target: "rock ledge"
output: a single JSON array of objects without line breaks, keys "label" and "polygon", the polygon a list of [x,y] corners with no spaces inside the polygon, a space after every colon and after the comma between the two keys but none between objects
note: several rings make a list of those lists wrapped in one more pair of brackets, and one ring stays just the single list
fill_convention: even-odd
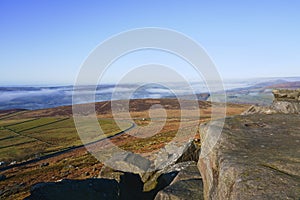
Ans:
[{"label": "rock ledge", "polygon": [[[223,131],[217,143],[206,157],[201,157],[198,163],[198,167],[202,175],[204,187],[204,199],[222,200],[233,199],[241,199],[245,200],[256,199],[300,199],[300,116],[296,114],[275,114],[271,115],[261,114],[254,114],[256,115],[237,116],[226,119]],[[209,143],[213,136],[205,131],[210,124],[206,124],[201,127],[201,138],[206,138],[202,142],[202,147]]]}]

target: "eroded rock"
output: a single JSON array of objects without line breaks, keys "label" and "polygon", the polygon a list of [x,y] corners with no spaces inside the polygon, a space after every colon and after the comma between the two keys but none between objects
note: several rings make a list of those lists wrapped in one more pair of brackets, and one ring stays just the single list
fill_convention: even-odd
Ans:
[{"label": "eroded rock", "polygon": [[144,191],[159,190],[163,189],[165,187],[170,184],[180,171],[181,171],[189,166],[194,164],[196,162],[192,161],[188,161],[190,162],[184,162],[168,166],[163,169],[156,172],[153,172],[151,176],[150,175],[146,181],[145,179],[144,190]]},{"label": "eroded rock", "polygon": [[[204,186],[204,195],[205,199],[221,200],[232,199],[241,199],[245,200],[256,199],[300,199],[300,158],[300,116],[296,114],[275,114],[271,115],[261,114],[256,115],[238,116],[227,118],[221,135],[218,141],[207,155],[202,156],[203,149],[198,163],[198,167],[202,175]],[[211,122],[201,127],[202,149],[210,142],[215,135],[206,133]]]},{"label": "eroded rock", "polygon": [[131,173],[138,174],[141,176],[147,171],[148,171],[151,165],[151,162],[147,159],[143,157],[138,154],[136,154],[129,152],[123,152],[121,153],[117,153],[112,156],[109,160],[107,160],[105,164],[112,168],[116,169],[117,170]]},{"label": "eroded rock", "polygon": [[175,143],[170,143],[168,144],[163,148],[159,151],[155,159],[154,164],[157,170],[158,169],[163,169],[176,163],[176,162],[184,153],[189,147],[191,143],[191,141],[190,141],[185,144],[184,145]]},{"label": "eroded rock", "polygon": [[276,101],[299,101],[300,95],[300,89],[295,90],[281,89],[279,90],[273,90],[272,92]]},{"label": "eroded rock", "polygon": [[[193,164],[193,163],[198,161],[200,153],[201,148],[200,143],[194,140],[192,140],[183,145],[179,147],[173,144],[166,147],[159,152],[158,159],[158,163],[161,163],[159,170],[154,172],[145,173],[142,178],[145,183],[144,188],[145,191],[149,191],[157,187],[158,178],[165,179],[169,177],[173,179],[177,174],[180,171]],[[172,182],[167,180],[164,182]],[[173,177],[169,176],[172,175]]]},{"label": "eroded rock", "polygon": [[300,89],[296,90],[273,90],[274,99],[272,105],[270,106],[265,107],[259,106],[252,106],[246,111],[241,115],[258,114],[262,114],[260,113],[267,114],[281,113],[288,114],[300,114]]}]

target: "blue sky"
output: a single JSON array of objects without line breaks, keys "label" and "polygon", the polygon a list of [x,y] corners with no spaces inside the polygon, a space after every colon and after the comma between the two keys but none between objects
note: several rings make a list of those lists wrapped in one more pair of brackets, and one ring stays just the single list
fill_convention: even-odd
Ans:
[{"label": "blue sky", "polygon": [[216,1],[176,1],[172,0],[130,1],[104,1],[38,0],[0,0],[0,63],[1,85],[40,84],[73,84],[82,63],[91,51],[100,43],[109,37],[123,31],[130,29],[145,27],[159,27],[172,29],[183,33],[192,38],[204,47],[215,63],[223,79],[240,78],[295,76],[300,76],[300,1],[294,0],[272,0]]}]

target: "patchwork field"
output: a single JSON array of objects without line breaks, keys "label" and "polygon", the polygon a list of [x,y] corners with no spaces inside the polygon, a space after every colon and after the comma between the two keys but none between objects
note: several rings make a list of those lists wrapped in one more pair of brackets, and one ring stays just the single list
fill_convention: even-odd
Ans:
[{"label": "patchwork field", "polygon": [[[41,156],[68,148],[82,145],[81,141],[77,133],[74,123],[73,118],[69,117],[45,117],[43,118],[15,119],[8,118],[0,119],[0,162],[10,163],[16,161],[18,162],[24,160]],[[107,137],[120,132],[120,130],[112,119],[99,119],[99,123]],[[95,141],[104,137],[104,134],[91,139],[91,141]],[[129,128],[131,124],[123,122],[125,127]]]}]

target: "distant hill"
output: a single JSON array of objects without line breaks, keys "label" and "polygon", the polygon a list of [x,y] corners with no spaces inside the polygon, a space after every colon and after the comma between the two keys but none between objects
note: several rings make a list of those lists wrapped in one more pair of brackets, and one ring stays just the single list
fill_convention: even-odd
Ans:
[{"label": "distant hill", "polygon": [[[166,98],[168,99],[134,99],[130,100],[129,105],[129,110],[132,112],[136,112],[147,111],[152,105],[159,104],[163,106],[167,110],[177,110],[182,107],[177,99]],[[72,110],[72,106],[61,106],[59,107],[29,111],[19,115],[19,117],[45,117],[62,116],[69,117],[73,115]],[[95,103],[95,107],[96,113],[100,115],[103,114],[111,114],[111,101],[106,101],[104,102],[99,102]],[[188,100],[180,100],[184,107],[187,108],[193,109],[194,101]],[[114,109],[121,111],[123,106],[126,101],[122,100],[117,100],[113,102],[118,107]],[[199,108],[203,109],[211,106],[211,102],[203,101],[198,101]],[[81,104],[80,107],[84,108],[91,104]],[[4,113],[6,111],[1,111]]]},{"label": "distant hill", "polygon": [[295,89],[300,88],[300,81],[297,81],[293,82],[288,82],[276,84],[271,85],[266,87],[267,88],[274,89],[272,88],[283,89]]}]

